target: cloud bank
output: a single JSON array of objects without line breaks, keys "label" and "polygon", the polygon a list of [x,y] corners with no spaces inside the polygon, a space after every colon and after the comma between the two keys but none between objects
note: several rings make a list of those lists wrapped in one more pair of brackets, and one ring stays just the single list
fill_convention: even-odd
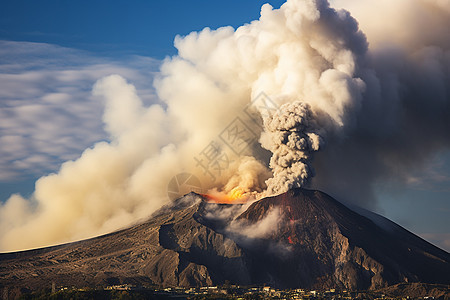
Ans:
[{"label": "cloud bank", "polygon": [[119,73],[133,81],[139,87],[141,97],[147,102],[155,98],[153,89],[149,89],[147,81],[158,66],[157,61],[145,58],[136,57],[120,62],[111,59],[95,57],[85,52],[42,43],[0,41],[0,80],[1,84],[0,99],[0,182],[11,182],[21,178],[25,174],[36,176],[51,172],[57,171],[61,163],[70,159],[76,159],[82,151],[96,142],[107,138],[101,119],[103,112],[103,103],[94,99],[91,95],[92,84],[100,78],[115,73]]},{"label": "cloud bank", "polygon": [[[438,9],[442,2],[418,0],[412,5],[403,0],[389,7],[393,14],[386,22],[396,29],[377,35],[377,29],[360,21],[363,32],[348,11],[334,9],[324,0],[288,0],[279,10],[267,4],[262,6],[260,19],[236,29],[225,27],[214,30],[207,29],[174,39],[179,54],[164,61],[154,84],[160,103],[149,105],[143,103],[134,86],[121,76],[112,75],[99,80],[93,88],[93,95],[105,101],[103,120],[110,141],[98,143],[83,152],[79,159],[64,163],[58,173],[38,179],[31,202],[17,195],[11,197],[1,208],[0,244],[2,249],[9,250],[40,246],[87,237],[113,230],[148,216],[167,201],[167,184],[177,173],[188,172],[199,178],[205,191],[212,189],[223,194],[264,195],[282,192],[294,186],[312,186],[366,207],[374,206],[373,183],[397,177],[400,182],[410,170],[420,169],[427,158],[448,146],[450,123],[449,90],[450,38],[442,28],[448,28],[449,10]],[[414,15],[422,12],[417,7],[425,7],[424,13],[435,12],[438,18],[423,28],[416,28]],[[366,6],[373,15],[381,15],[388,8],[381,5]],[[266,102],[271,104],[269,112],[256,101],[262,91],[267,97]],[[418,29],[414,34],[401,36],[411,28]],[[387,35],[392,43],[379,39]]]}]

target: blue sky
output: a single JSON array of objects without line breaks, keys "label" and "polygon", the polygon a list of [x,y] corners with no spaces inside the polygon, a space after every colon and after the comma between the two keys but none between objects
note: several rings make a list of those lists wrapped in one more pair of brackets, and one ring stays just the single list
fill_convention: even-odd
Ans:
[{"label": "blue sky", "polygon": [[128,54],[136,54],[159,58],[163,58],[167,55],[174,55],[173,40],[176,34],[183,35],[208,27],[215,28],[228,25],[236,27],[258,18],[261,5],[267,2],[271,3],[274,7],[279,7],[283,1],[201,1],[197,0],[193,1],[171,0],[167,1],[128,1],[122,0],[114,1],[102,0],[90,1],[84,0],[78,1],[60,0],[29,1],[20,0],[18,1],[1,1],[0,8],[0,39],[18,41],[42,42],[114,56]]},{"label": "blue sky", "polygon": [[[106,137],[102,127],[102,104],[94,101],[90,93],[95,80],[112,73],[120,73],[136,86],[139,95],[147,104],[156,101],[151,81],[163,58],[177,54],[172,42],[177,34],[182,35],[208,27],[215,28],[228,25],[235,27],[259,18],[261,4],[268,2],[278,8],[284,1],[197,1],[167,0],[163,1],[59,0],[48,1],[0,0],[0,156],[0,200],[4,201],[13,193],[20,193],[27,197],[32,193],[35,180],[43,175],[57,171],[62,162],[77,158],[83,150]],[[450,246],[450,234],[448,216],[450,212],[450,156],[448,152],[443,152],[432,159],[428,170],[419,174],[412,174],[410,183],[399,186],[394,183],[377,186],[379,212],[411,230],[449,250]],[[62,101],[64,106],[56,105]]]}]

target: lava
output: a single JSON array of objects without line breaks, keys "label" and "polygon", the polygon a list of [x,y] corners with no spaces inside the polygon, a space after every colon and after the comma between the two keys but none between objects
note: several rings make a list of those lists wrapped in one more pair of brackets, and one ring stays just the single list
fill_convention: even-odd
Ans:
[{"label": "lava", "polygon": [[226,194],[222,192],[212,191],[211,191],[207,194],[203,194],[204,197],[208,199],[208,201],[213,203],[228,204],[237,204],[246,203],[249,198],[249,194],[244,192],[241,188],[237,187],[236,187]]}]

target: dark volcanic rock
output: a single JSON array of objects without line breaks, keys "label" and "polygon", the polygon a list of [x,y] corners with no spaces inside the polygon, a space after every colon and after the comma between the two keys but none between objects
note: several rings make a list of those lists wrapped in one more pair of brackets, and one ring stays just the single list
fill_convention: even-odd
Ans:
[{"label": "dark volcanic rock", "polygon": [[398,299],[400,298],[404,298],[404,295],[408,295],[410,298],[423,299],[428,299],[424,297],[428,297],[430,299],[441,299],[445,300],[450,299],[450,286],[448,285],[431,284],[415,283],[401,283],[378,290],[377,291],[378,293],[386,295],[386,296]]},{"label": "dark volcanic rock", "polygon": [[[385,218],[384,230],[367,218],[356,213],[322,192],[300,189],[296,189],[275,197],[266,198],[252,204],[239,218],[254,224],[261,220],[268,211],[274,208],[281,208],[282,216],[277,229],[265,240],[289,245],[289,255],[265,259],[273,261],[273,265],[277,265],[279,271],[271,269],[265,277],[278,277],[287,286],[328,287],[335,286],[350,289],[373,289],[401,282],[450,283],[450,257],[448,253],[430,244]],[[269,269],[262,267],[259,274]]]},{"label": "dark volcanic rock", "polygon": [[[254,203],[238,216],[232,213],[238,211],[240,206],[208,204],[198,195],[192,193],[177,200],[173,206],[162,208],[148,221],[130,228],[92,239],[48,248],[12,253],[0,254],[0,287],[8,287],[10,291],[24,289],[34,290],[52,285],[85,287],[121,284],[175,286],[201,286],[222,284],[226,281],[242,285],[253,284],[268,284],[280,287],[375,289],[402,282],[418,282],[450,284],[450,258],[448,253],[430,244],[386,219],[383,226],[379,226],[369,219],[356,213],[325,194],[317,191],[297,189],[281,195],[263,199]],[[233,224],[256,229],[274,209],[280,210],[270,229],[263,235],[248,237],[228,227],[234,216]]]}]

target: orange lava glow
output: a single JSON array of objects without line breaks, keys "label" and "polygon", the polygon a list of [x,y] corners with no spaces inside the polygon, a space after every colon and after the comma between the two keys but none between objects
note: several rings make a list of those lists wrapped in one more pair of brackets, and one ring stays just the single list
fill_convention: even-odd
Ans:
[{"label": "orange lava glow", "polygon": [[247,202],[249,196],[244,193],[239,187],[236,187],[227,194],[224,193],[214,192],[207,194],[203,194],[203,196],[207,198],[209,202],[224,204],[238,204]]},{"label": "orange lava glow", "polygon": [[293,242],[291,236],[289,236],[288,239],[289,244],[293,244]]}]

